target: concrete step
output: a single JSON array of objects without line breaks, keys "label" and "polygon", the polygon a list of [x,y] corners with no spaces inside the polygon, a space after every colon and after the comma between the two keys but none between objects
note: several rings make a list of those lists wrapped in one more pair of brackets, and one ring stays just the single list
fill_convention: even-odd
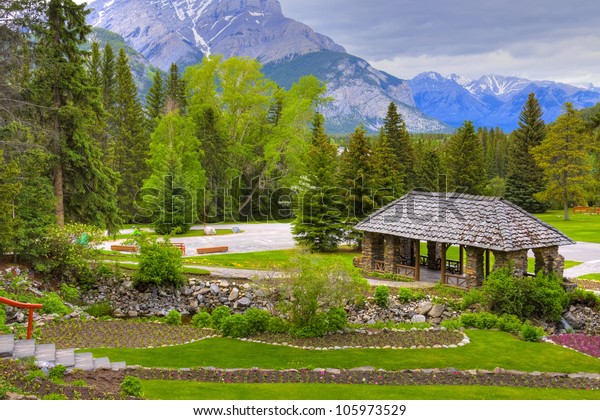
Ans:
[{"label": "concrete step", "polygon": [[13,353],[12,357],[20,359],[27,358],[31,358],[35,357],[35,340],[32,339],[28,340],[19,340],[15,341]]},{"label": "concrete step", "polygon": [[11,357],[13,353],[14,349],[14,335],[10,334],[11,335],[0,335],[0,357]]},{"label": "concrete step", "polygon": [[56,357],[56,348],[55,344],[39,344],[35,346],[35,357],[36,361],[50,363],[54,364]]},{"label": "concrete step", "polygon": [[62,365],[68,368],[75,366],[75,356],[74,349],[59,349],[61,350],[56,350],[55,363]]},{"label": "concrete step", "polygon": [[101,357],[103,358],[99,358],[93,359],[93,363],[94,369],[111,369],[111,363],[108,357]]},{"label": "concrete step", "polygon": [[126,362],[111,362],[110,364],[110,368],[113,370],[121,370],[126,368]]},{"label": "concrete step", "polygon": [[89,353],[76,353],[75,356],[75,361],[74,368],[76,369],[80,369],[86,371],[95,369],[94,368],[94,363],[92,353],[87,352]]}]

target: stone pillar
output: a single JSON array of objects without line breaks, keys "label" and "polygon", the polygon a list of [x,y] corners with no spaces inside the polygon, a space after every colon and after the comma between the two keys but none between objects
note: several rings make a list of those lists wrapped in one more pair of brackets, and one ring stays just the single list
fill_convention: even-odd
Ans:
[{"label": "stone pillar", "polygon": [[389,273],[393,273],[394,265],[397,264],[397,252],[398,250],[396,244],[396,237],[391,235],[384,235],[384,251],[385,271]]},{"label": "stone pillar", "polygon": [[520,250],[518,251],[505,252],[499,251],[493,251],[495,259],[494,266],[494,270],[512,266],[513,270],[513,275],[517,277],[521,277],[526,275],[527,271],[528,261],[527,254],[527,250]]},{"label": "stone pillar", "polygon": [[429,241],[427,243],[427,249],[428,261],[427,268],[431,270],[435,270],[439,268],[438,260],[441,262],[442,244],[437,242]]},{"label": "stone pillar", "polygon": [[468,246],[465,247],[466,251],[466,262],[464,272],[468,279],[467,281],[469,289],[470,288],[481,286],[484,278],[484,249]]},{"label": "stone pillar", "polygon": [[413,240],[407,238],[403,238],[399,237],[398,240],[398,252],[399,260],[402,260],[402,264],[405,265],[414,266],[414,258],[415,252]]},{"label": "stone pillar", "polygon": [[542,271],[545,273],[556,273],[559,278],[564,277],[564,257],[558,253],[558,246],[554,246],[550,247],[533,249],[535,257],[535,272]]}]

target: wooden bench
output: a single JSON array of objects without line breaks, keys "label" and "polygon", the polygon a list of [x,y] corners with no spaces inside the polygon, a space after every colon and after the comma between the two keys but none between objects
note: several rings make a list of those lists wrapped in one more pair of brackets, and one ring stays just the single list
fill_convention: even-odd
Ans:
[{"label": "wooden bench", "polygon": [[111,249],[112,251],[127,252],[136,252],[138,251],[138,247],[136,246],[116,245],[111,245]]},{"label": "wooden bench", "polygon": [[171,243],[171,245],[176,247],[180,249],[181,250],[184,255],[186,251],[185,243]]},{"label": "wooden bench", "polygon": [[214,247],[197,248],[196,250],[198,255],[199,254],[207,254],[211,253],[228,252],[228,246],[216,246]]},{"label": "wooden bench", "polygon": [[582,213],[587,214],[588,212],[589,214],[592,209],[590,207],[584,206],[575,206],[573,209],[573,213],[575,214]]}]

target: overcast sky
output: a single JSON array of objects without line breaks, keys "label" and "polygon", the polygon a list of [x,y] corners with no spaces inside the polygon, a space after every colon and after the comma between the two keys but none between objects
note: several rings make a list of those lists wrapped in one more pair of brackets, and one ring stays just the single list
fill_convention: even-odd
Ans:
[{"label": "overcast sky", "polygon": [[600,87],[600,2],[595,0],[331,0],[279,0],[285,15],[309,25],[318,32],[328,35],[352,53],[365,59],[376,67],[401,78],[411,78],[422,71],[436,71],[445,75],[453,73],[473,78],[486,74],[496,74],[540,80],[544,79],[581,84],[592,83]]},{"label": "overcast sky", "polygon": [[595,0],[327,0],[279,0],[286,16],[307,24],[317,31],[329,36],[346,48],[348,52],[365,59],[376,67],[401,78],[411,78],[422,71],[435,71],[446,75],[454,73],[471,78],[477,78],[485,74],[496,74],[540,80],[552,80],[580,84],[592,83],[600,87],[600,1]]}]

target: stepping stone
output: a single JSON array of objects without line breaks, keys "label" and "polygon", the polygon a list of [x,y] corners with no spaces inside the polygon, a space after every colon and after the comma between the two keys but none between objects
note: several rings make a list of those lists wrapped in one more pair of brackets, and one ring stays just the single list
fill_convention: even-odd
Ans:
[{"label": "stepping stone", "polygon": [[62,365],[66,367],[71,367],[75,366],[75,354],[73,349],[61,349],[56,351],[56,359],[54,363]]},{"label": "stepping stone", "polygon": [[74,368],[76,369],[80,369],[85,371],[94,369],[94,364],[93,357],[92,353],[87,352],[89,353],[76,353],[75,356],[75,361]]},{"label": "stepping stone", "polygon": [[110,368],[113,370],[121,370],[126,368],[126,362],[111,362],[110,364]]},{"label": "stepping stone", "polygon": [[101,358],[93,359],[93,368],[96,369],[111,369],[111,365],[110,361],[108,357],[105,357]]},{"label": "stepping stone", "polygon": [[13,354],[13,358],[19,358],[17,359],[28,358],[33,358],[35,355],[35,340],[31,339],[29,340],[19,340],[15,341]]},{"label": "stepping stone", "polygon": [[10,334],[11,335],[0,335],[0,357],[11,357],[13,353],[14,347],[14,335]]},{"label": "stepping stone", "polygon": [[37,361],[42,362],[55,363],[56,348],[55,344],[38,344],[35,348],[35,357]]}]

